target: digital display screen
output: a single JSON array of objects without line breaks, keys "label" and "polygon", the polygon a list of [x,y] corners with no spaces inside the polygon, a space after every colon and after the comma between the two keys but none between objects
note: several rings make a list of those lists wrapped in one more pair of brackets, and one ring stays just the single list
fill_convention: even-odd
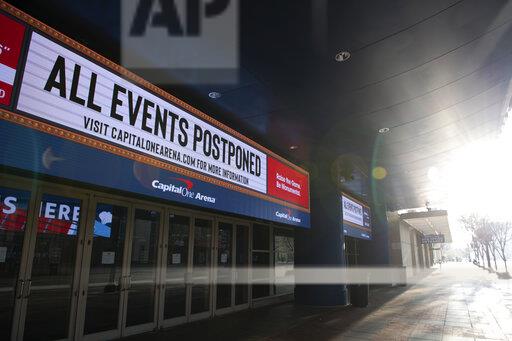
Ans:
[{"label": "digital display screen", "polygon": [[370,209],[368,205],[360,201],[345,194],[342,194],[341,202],[342,206],[342,223],[344,235],[368,240],[372,238],[371,229],[371,218]]},{"label": "digital display screen", "polygon": [[267,165],[266,154],[191,114],[179,107],[122,78],[110,71],[37,33],[33,33],[31,39],[17,106],[17,109],[73,129],[138,151],[195,171],[203,173],[263,193],[267,192]]}]

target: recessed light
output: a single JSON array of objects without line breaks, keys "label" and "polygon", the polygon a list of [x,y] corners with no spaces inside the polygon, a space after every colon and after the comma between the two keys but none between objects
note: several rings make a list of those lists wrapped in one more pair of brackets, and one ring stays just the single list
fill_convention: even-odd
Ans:
[{"label": "recessed light", "polygon": [[380,128],[378,131],[379,133],[384,134],[390,131],[391,130],[387,127],[382,127],[384,128]]},{"label": "recessed light", "polygon": [[299,148],[300,147],[296,145],[292,145],[288,148],[291,150],[295,150]]},{"label": "recessed light", "polygon": [[222,96],[220,92],[213,91],[209,93],[208,96],[213,99],[217,99],[221,97]]},{"label": "recessed light", "polygon": [[342,51],[338,53],[337,53],[335,57],[335,60],[338,62],[343,62],[348,60],[351,56],[350,52],[346,51]]}]

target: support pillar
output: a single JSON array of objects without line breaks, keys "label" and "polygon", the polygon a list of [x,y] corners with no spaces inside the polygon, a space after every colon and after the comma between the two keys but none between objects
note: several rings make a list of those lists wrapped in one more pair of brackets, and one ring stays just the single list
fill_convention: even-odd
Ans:
[{"label": "support pillar", "polygon": [[[341,221],[341,204],[338,175],[333,169],[335,160],[326,153],[322,151],[316,154],[310,170],[310,192],[311,226],[309,230],[297,231],[295,242],[295,267],[345,267]],[[317,285],[297,284],[295,290],[296,302],[302,304],[324,306],[347,305],[346,286],[342,283],[334,285]]]}]

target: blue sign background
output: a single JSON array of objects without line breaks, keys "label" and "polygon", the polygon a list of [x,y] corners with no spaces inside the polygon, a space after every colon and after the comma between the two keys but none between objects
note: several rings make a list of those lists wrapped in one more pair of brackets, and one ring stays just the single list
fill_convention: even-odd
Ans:
[{"label": "blue sign background", "polygon": [[292,225],[309,228],[310,224],[309,213],[255,197],[195,179],[188,178],[193,184],[191,191],[216,198],[215,203],[199,200],[168,191],[167,193],[152,187],[152,181],[157,180],[163,184],[172,184],[176,186],[187,186],[177,178],[184,178],[183,175],[175,173],[112,154],[103,151],[9,122],[1,120],[0,125],[0,142],[3,147],[0,153],[0,162],[4,165],[100,186],[122,190],[176,202]]}]

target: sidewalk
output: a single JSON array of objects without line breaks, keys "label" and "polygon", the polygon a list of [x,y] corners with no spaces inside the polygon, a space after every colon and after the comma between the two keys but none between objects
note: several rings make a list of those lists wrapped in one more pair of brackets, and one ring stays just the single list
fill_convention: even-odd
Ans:
[{"label": "sidewalk", "polygon": [[453,264],[443,264],[442,269],[438,270],[422,281],[352,326],[338,336],[343,339],[388,340],[478,340],[482,339],[501,340],[512,340],[512,281],[506,280],[498,280],[496,275],[470,264],[451,263]]},{"label": "sidewalk", "polygon": [[145,334],[127,338],[127,340],[315,340],[467,340],[483,339],[504,340],[512,340],[512,281],[498,280],[496,276],[471,264],[462,264],[456,263],[444,265],[414,286],[406,287],[390,287],[374,289],[370,294],[370,306],[366,308],[343,307],[339,308],[326,308],[299,306],[291,303],[256,309],[184,325],[155,333]]}]

